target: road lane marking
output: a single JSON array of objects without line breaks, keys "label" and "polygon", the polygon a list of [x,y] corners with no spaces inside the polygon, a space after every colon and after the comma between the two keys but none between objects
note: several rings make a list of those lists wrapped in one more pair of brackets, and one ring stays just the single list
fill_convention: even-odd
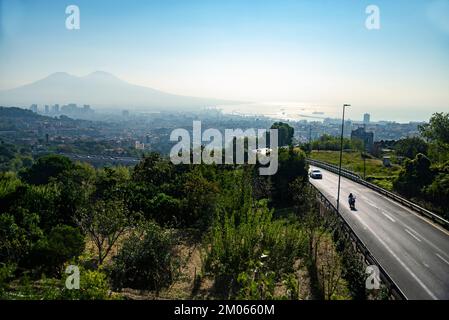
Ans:
[{"label": "road lane marking", "polygon": [[366,202],[373,207],[377,209],[379,208],[375,205],[377,204],[375,204],[371,201],[364,197],[365,201]]},{"label": "road lane marking", "polygon": [[405,206],[394,200],[387,197],[381,197],[381,199],[386,200],[400,208],[404,210],[423,221],[432,226],[446,235],[449,236],[449,231],[445,229],[440,225],[435,223],[428,218],[421,215],[415,211]]},{"label": "road lane marking", "polygon": [[392,217],[382,210],[381,209],[381,213],[391,221],[394,223],[396,222],[396,220],[392,218]]},{"label": "road lane marking", "polygon": [[415,235],[409,230],[407,228],[403,230],[407,231],[406,232],[419,242],[421,242],[421,239],[419,238]]},{"label": "road lane marking", "polygon": [[361,224],[365,226],[377,239],[386,249],[399,263],[418,283],[427,293],[432,299],[437,300],[439,299],[429,290],[429,289],[417,276],[396,254],[393,251],[385,242],[382,238],[373,231],[358,215],[354,216],[359,220]]},{"label": "road lane marking", "polygon": [[442,256],[437,253],[435,253],[437,257],[438,257],[447,264],[449,265],[449,261],[448,261],[442,257]]},{"label": "road lane marking", "polygon": [[411,231],[416,235],[421,238],[421,239],[432,247],[436,250],[443,254],[445,257],[449,259],[448,255],[445,252],[432,242],[427,239],[427,238],[423,236],[414,229],[406,224],[401,222],[400,223]]},{"label": "road lane marking", "polygon": [[[360,192],[369,192],[380,196],[380,199],[388,201],[397,206],[403,210],[413,215],[423,221],[432,226],[443,233],[447,236],[449,236],[449,231],[425,217],[413,210],[388,197],[382,195],[382,194],[351,180],[346,179],[342,176],[342,181],[347,181],[348,183],[364,189],[364,190]],[[317,167],[311,166],[309,167],[317,168],[326,172],[326,177],[338,178],[338,174],[333,173],[327,170]],[[331,178],[326,180],[332,180]],[[350,186],[353,187],[355,186]]]},{"label": "road lane marking", "polygon": [[425,240],[424,238],[426,237],[423,236],[414,229],[411,227],[405,224],[404,224],[407,229],[412,232],[417,236]]}]

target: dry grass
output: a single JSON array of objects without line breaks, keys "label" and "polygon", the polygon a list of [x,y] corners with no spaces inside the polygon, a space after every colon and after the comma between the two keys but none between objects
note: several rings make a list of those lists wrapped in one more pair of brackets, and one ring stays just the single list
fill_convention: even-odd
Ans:
[{"label": "dry grass", "polygon": [[[201,245],[201,237],[196,230],[174,230],[173,233],[176,241],[175,252],[181,263],[178,277],[170,287],[162,290],[158,295],[153,291],[145,291],[126,288],[122,289],[119,294],[125,299],[136,300],[184,300],[191,299],[196,300],[223,299],[222,294],[213,277],[204,275],[203,270],[203,263]],[[310,281],[307,269],[299,259],[295,264],[295,276],[298,282],[298,286],[299,290],[297,299],[302,300],[306,300],[311,299]],[[124,240],[131,234],[129,232],[121,236],[104,262],[105,266],[109,265],[114,257],[119,251]],[[88,240],[86,245],[85,254],[86,260],[96,260],[96,248],[92,241]],[[275,288],[275,296],[279,298],[287,296],[287,287],[280,281]]]}]

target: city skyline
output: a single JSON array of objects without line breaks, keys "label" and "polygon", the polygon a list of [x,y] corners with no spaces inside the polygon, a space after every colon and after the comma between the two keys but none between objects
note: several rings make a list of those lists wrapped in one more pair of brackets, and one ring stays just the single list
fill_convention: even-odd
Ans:
[{"label": "city skyline", "polygon": [[368,16],[365,11],[370,2],[292,1],[266,1],[262,3],[235,1],[220,3],[213,1],[152,1],[146,2],[130,1],[125,8],[117,1],[76,1],[80,11],[81,30],[66,30],[65,25],[67,3],[50,1],[31,2],[2,0],[1,4],[0,45],[0,90],[9,89],[35,81],[52,73],[61,71],[80,76],[99,69],[110,72],[131,83],[181,95],[248,101],[292,101],[336,107],[348,101],[354,106],[350,111],[360,115],[366,110],[380,114],[379,119],[391,114],[395,120],[427,120],[433,112],[449,111],[449,94],[446,89],[449,85],[449,46],[447,40],[449,36],[449,0],[423,1],[376,1],[380,11],[380,30],[368,30],[364,24]]}]

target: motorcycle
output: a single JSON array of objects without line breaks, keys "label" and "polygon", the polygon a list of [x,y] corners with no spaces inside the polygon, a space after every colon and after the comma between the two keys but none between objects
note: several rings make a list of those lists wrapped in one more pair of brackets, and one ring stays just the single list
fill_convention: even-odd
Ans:
[{"label": "motorcycle", "polygon": [[354,211],[355,210],[356,210],[355,206],[355,202],[356,198],[354,197],[349,197],[348,200],[350,208],[350,209]]}]

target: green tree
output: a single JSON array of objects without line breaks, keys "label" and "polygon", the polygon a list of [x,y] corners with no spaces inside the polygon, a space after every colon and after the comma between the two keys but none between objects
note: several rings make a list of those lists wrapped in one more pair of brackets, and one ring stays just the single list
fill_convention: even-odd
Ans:
[{"label": "green tree", "polygon": [[287,149],[280,149],[278,157],[279,165],[277,173],[270,178],[272,182],[272,192],[274,204],[281,207],[287,207],[292,205],[293,197],[292,190],[290,184],[300,177],[302,181],[307,181],[308,170],[308,166],[305,160],[305,153],[297,148],[289,148]]},{"label": "green tree", "polygon": [[182,217],[181,216],[182,209],[180,200],[173,197],[164,193],[158,193],[150,202],[150,215],[146,218],[155,220],[159,223],[168,225],[171,224],[175,225],[181,222]]},{"label": "green tree", "polygon": [[[282,274],[292,273],[295,261],[304,251],[304,235],[295,222],[284,220],[274,220],[273,215],[273,210],[268,209],[266,200],[254,203],[247,212],[220,212],[205,240],[203,249],[205,254],[205,269],[216,277],[216,280],[225,279],[225,288],[230,289],[239,281],[243,287],[245,298],[253,298],[251,287],[258,284],[248,278],[254,276],[254,263],[263,259],[264,269],[266,275],[274,273],[275,279],[260,279],[264,284],[266,280],[280,280]],[[226,291],[223,296],[228,296]]]},{"label": "green tree", "polygon": [[54,274],[62,274],[62,267],[65,262],[77,257],[83,253],[85,244],[84,238],[79,229],[65,225],[58,225],[53,228],[47,237],[45,237],[38,241],[32,251],[28,260],[30,267],[42,266],[44,270]]},{"label": "green tree", "polygon": [[271,127],[271,129],[277,129],[278,131],[278,145],[281,146],[288,146],[292,144],[292,140],[294,135],[294,128],[289,125],[289,124],[281,122],[275,122]]},{"label": "green tree", "polygon": [[98,262],[101,265],[104,261],[119,238],[130,224],[129,213],[128,215],[127,209],[122,201],[104,201],[100,200],[85,208],[80,208],[77,214],[76,219],[78,224],[84,232],[86,234],[91,238],[95,246],[97,252]]},{"label": "green tree", "polygon": [[431,163],[429,159],[423,154],[418,154],[415,159],[411,160],[407,159],[404,164],[404,166],[399,175],[393,184],[394,189],[406,196],[411,197],[416,196],[420,196],[423,187],[431,183],[433,178],[433,173],[430,167]]},{"label": "green tree", "polygon": [[449,145],[449,113],[435,113],[430,119],[429,123],[420,126],[419,129],[423,136],[431,141],[437,142],[441,143],[445,145]]},{"label": "green tree", "polygon": [[72,161],[68,158],[63,156],[57,155],[49,155],[39,158],[29,169],[25,170],[22,174],[22,178],[28,183],[38,185],[47,184],[51,178],[58,178],[61,174],[70,170],[73,166]]},{"label": "green tree", "polygon": [[130,172],[128,168],[119,166],[120,167],[107,167],[103,169],[98,170],[96,175],[95,188],[95,198],[100,199],[107,200],[105,199],[116,200],[123,200],[129,183],[131,178]]},{"label": "green tree", "polygon": [[186,178],[183,191],[184,195],[183,202],[183,214],[182,218],[184,223],[191,226],[195,225],[203,227],[206,227],[214,217],[216,204],[217,195],[220,189],[216,183],[205,178],[199,170],[197,170],[186,174]]},{"label": "green tree", "polygon": [[[319,139],[312,141],[311,146],[313,150],[320,150],[339,151],[341,148],[341,138],[333,136],[327,134],[323,134]],[[343,138],[343,150],[353,150],[364,151],[363,145],[363,141],[359,139],[354,139],[352,140],[347,138]]]},{"label": "green tree", "polygon": [[440,206],[440,207],[447,218],[449,216],[448,212],[449,206],[449,173],[439,173],[431,184],[425,188],[426,195],[433,204]]},{"label": "green tree", "polygon": [[61,224],[76,226],[75,218],[77,211],[81,208],[87,207],[92,200],[91,199],[95,189],[96,171],[92,166],[86,163],[75,163],[71,170],[66,171],[65,174],[59,177],[57,182],[55,182],[59,191],[57,202],[57,210],[54,212],[58,220],[52,225]]},{"label": "green tree", "polygon": [[429,148],[429,155],[434,161],[439,162],[444,162],[449,160],[449,113],[435,113],[428,123],[418,127],[423,137],[427,139],[430,143]]},{"label": "green tree", "polygon": [[39,226],[39,217],[36,213],[31,213],[27,210],[22,208],[18,208],[12,213],[4,213],[0,214],[0,261],[3,262],[20,263],[31,251],[33,246],[43,237],[43,233]]},{"label": "green tree", "polygon": [[151,153],[144,158],[135,166],[132,177],[134,181],[139,182],[143,182],[157,186],[159,186],[165,183],[169,182],[172,174],[173,167],[171,163],[161,158],[159,154],[155,153]]},{"label": "green tree", "polygon": [[111,268],[111,277],[114,287],[120,289],[126,287],[138,289],[156,290],[158,292],[172,283],[176,275],[176,271],[179,266],[179,262],[176,258],[174,247],[174,239],[171,233],[164,230],[154,222],[149,221],[140,226],[124,243],[122,248],[117,255],[113,259],[113,264]]},{"label": "green tree", "polygon": [[401,139],[396,142],[394,147],[396,150],[397,155],[406,157],[410,159],[415,159],[416,155],[420,153],[426,155],[428,151],[428,144],[422,139],[418,137],[408,137],[410,138]]}]

